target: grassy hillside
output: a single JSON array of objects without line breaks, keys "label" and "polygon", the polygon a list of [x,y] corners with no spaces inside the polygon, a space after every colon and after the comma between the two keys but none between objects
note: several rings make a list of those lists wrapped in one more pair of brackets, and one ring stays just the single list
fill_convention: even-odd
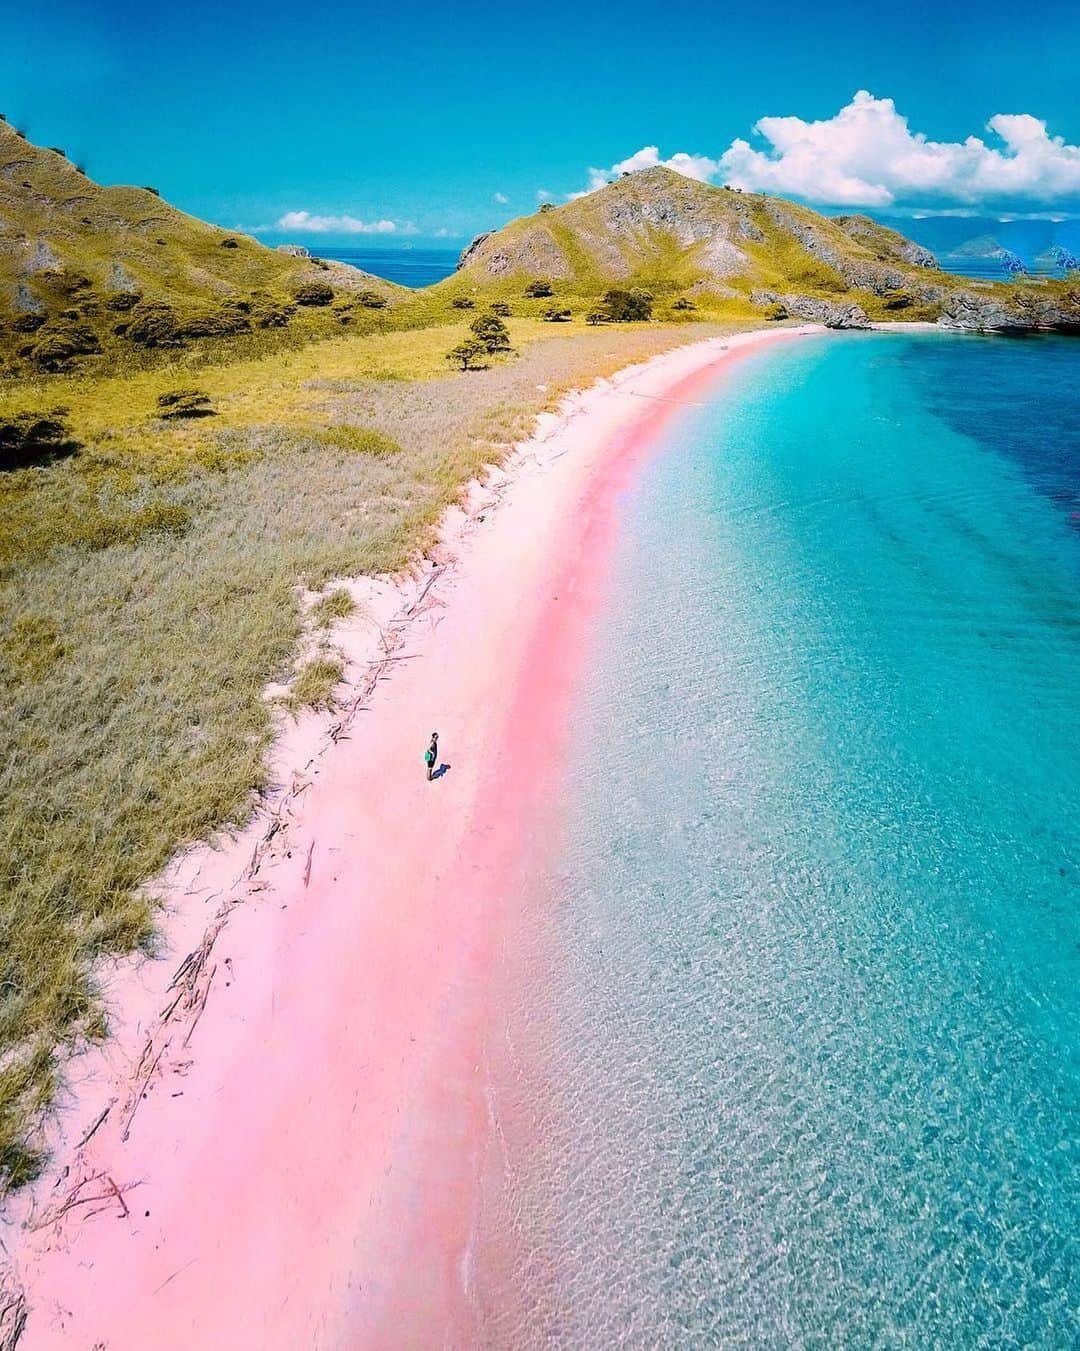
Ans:
[{"label": "grassy hillside", "polygon": [[1058,282],[1022,287],[1006,283],[975,283],[942,272],[930,252],[864,216],[828,217],[800,205],[759,194],[709,186],[659,167],[628,175],[598,191],[558,207],[549,207],[478,239],[465,252],[459,274],[434,288],[449,293],[520,297],[530,278],[550,279],[556,298],[585,306],[612,286],[641,288],[652,294],[659,318],[687,317],[686,303],[714,317],[759,316],[779,293],[859,305],[871,319],[938,320],[958,294],[974,305],[1002,307],[1022,321],[1026,305],[1070,306],[1072,319],[1080,324],[1080,302],[1074,285]]},{"label": "grassy hillside", "polygon": [[0,375],[17,375],[85,367],[150,364],[206,340],[229,338],[256,351],[291,343],[340,332],[343,325],[393,307],[408,291],[352,269],[293,257],[265,247],[249,237],[215,228],[174,209],[149,187],[103,187],[93,182],[58,149],[37,148],[0,120]]}]

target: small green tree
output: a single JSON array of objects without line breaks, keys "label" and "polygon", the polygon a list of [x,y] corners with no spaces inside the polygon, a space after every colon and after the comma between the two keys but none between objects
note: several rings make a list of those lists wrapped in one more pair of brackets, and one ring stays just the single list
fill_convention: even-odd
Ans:
[{"label": "small green tree", "polygon": [[525,289],[524,295],[528,298],[546,298],[554,295],[554,291],[550,281],[539,279],[528,284]]},{"label": "small green tree", "polygon": [[458,366],[460,370],[465,371],[478,368],[482,364],[482,360],[487,354],[487,350],[482,342],[474,337],[463,342],[447,353],[447,360]]},{"label": "small green tree", "polygon": [[675,311],[687,312],[696,310],[696,305],[686,297],[680,297],[673,303],[672,308]]},{"label": "small green tree", "polygon": [[461,310],[470,310],[475,308],[475,301],[468,297],[455,297],[450,303],[450,308]]},{"label": "small green tree", "polygon": [[651,320],[653,298],[648,292],[635,288],[628,290],[613,288],[604,293],[603,301],[612,322],[625,322]]},{"label": "small green tree", "polygon": [[511,307],[508,303],[501,301],[494,301],[490,307],[493,314],[503,317],[509,317],[512,313]]},{"label": "small green tree", "polygon": [[545,310],[542,317],[545,322],[567,322],[571,319],[572,311],[568,308],[560,306],[551,306]]},{"label": "small green tree", "polygon": [[470,326],[471,331],[487,352],[493,354],[509,351],[511,347],[509,331],[501,318],[494,314],[480,315]]},{"label": "small green tree", "polygon": [[590,309],[586,315],[586,322],[590,325],[594,326],[605,323],[610,322],[610,316],[607,310],[602,306],[598,305]]}]

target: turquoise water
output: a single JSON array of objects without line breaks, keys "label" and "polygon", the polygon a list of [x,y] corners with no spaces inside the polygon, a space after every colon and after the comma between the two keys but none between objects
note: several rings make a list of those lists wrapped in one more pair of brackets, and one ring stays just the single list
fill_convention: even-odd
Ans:
[{"label": "turquoise water", "polygon": [[491,1344],[670,1347],[1062,1347],[1080,1344],[1078,786],[1080,345],[1066,340],[1011,342],[918,334],[813,338],[752,357],[667,429],[662,450],[624,501],[614,574],[574,721],[560,809],[531,898],[535,980],[506,1029],[513,1067],[498,1104],[507,1120],[502,1191],[488,1218],[514,1237],[513,1296],[487,1318]]}]

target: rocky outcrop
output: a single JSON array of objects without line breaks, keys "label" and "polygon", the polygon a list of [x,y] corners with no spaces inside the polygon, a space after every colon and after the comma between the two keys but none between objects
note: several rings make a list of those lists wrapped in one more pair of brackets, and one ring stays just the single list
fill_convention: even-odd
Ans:
[{"label": "rocky outcrop", "polygon": [[854,289],[864,290],[879,296],[883,296],[890,292],[902,288],[907,280],[906,274],[895,267],[869,261],[841,259],[836,268],[848,286]]},{"label": "rocky outcrop", "polygon": [[[835,271],[850,288],[867,291],[877,295],[883,295],[904,285],[906,277],[904,272],[886,262],[851,257],[834,246],[824,237],[823,233],[780,202],[768,201],[766,209],[776,224],[793,236],[809,254]],[[860,235],[848,228],[847,232],[859,240]],[[865,218],[848,218],[849,225]],[[868,218],[866,224],[872,226]]]},{"label": "rocky outcrop", "polygon": [[[683,249],[699,248],[696,260],[701,270],[718,280],[745,271],[749,259],[733,240],[732,236],[755,240],[764,238],[740,203],[741,213],[734,210],[717,213],[714,202],[702,195],[690,180],[670,175],[664,170],[646,170],[634,176],[633,189],[610,194],[602,218],[602,233],[608,238],[610,258],[602,255],[592,240],[592,251],[603,271],[628,277],[634,269],[627,258],[639,258],[658,234],[672,239]],[[616,270],[616,255],[621,263],[621,270]]]},{"label": "rocky outcrop", "polygon": [[1031,331],[1034,325],[1015,311],[1007,309],[998,301],[967,291],[955,291],[948,294],[942,302],[942,311],[937,321],[939,326],[950,329],[975,332],[1016,333]]},{"label": "rocky outcrop", "polygon": [[478,236],[462,255],[459,266],[479,270],[494,278],[508,277],[518,273],[535,277],[564,278],[572,276],[572,267],[550,232],[541,222],[510,237],[503,231]]},{"label": "rocky outcrop", "polygon": [[493,235],[495,231],[485,231],[476,235],[461,253],[457,265],[457,270],[461,270],[476,254],[483,242]]},{"label": "rocky outcrop", "polygon": [[115,262],[110,265],[107,282],[108,290],[115,292],[131,293],[138,290],[138,284],[129,271],[121,263]]},{"label": "rocky outcrop", "polygon": [[912,240],[905,239],[900,247],[900,254],[904,261],[916,267],[933,270],[937,270],[939,265],[936,256],[928,249]]},{"label": "rocky outcrop", "polygon": [[783,294],[767,290],[754,290],[751,295],[751,302],[758,306],[781,305],[791,315],[835,329],[868,329],[870,325],[869,317],[859,305],[847,302],[836,302],[795,294]]},{"label": "rocky outcrop", "polygon": [[62,266],[61,260],[51,246],[44,240],[38,240],[25,265],[25,273],[60,270]]},{"label": "rocky outcrop", "polygon": [[932,252],[896,231],[881,225],[865,215],[835,216],[834,223],[853,239],[873,251],[881,261],[891,260],[924,269],[937,270],[938,261]]},{"label": "rocky outcrop", "polygon": [[308,248],[304,246],[293,244],[283,244],[276,246],[276,251],[288,256],[298,258],[307,258],[311,256]]}]

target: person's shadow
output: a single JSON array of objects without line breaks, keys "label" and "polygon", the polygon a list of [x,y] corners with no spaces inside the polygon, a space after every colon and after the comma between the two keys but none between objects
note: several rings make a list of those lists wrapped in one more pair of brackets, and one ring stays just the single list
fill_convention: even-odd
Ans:
[{"label": "person's shadow", "polygon": [[449,772],[451,767],[449,763],[442,762],[432,775],[432,780],[439,779]]}]

